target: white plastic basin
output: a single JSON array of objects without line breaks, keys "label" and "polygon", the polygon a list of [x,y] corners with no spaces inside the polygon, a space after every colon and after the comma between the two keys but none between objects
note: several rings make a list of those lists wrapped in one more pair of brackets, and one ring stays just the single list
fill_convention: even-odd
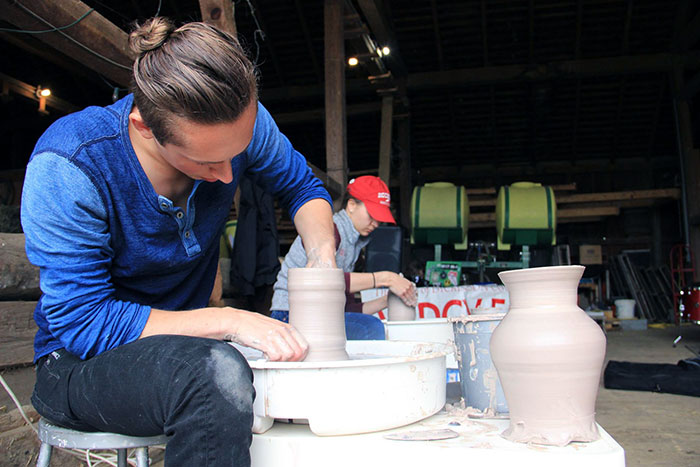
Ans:
[{"label": "white plastic basin", "polygon": [[344,435],[371,432],[394,428],[416,422],[437,413],[445,404],[445,357],[450,351],[445,345],[425,342],[348,341],[346,348],[351,360],[324,362],[268,362],[259,351],[233,344],[247,359],[253,371],[255,392],[253,433],[263,433],[271,427],[275,419],[307,419],[312,432],[318,435]]},{"label": "white plastic basin", "polygon": [[386,336],[389,341],[413,341],[441,343],[447,345],[450,352],[446,357],[446,367],[452,369],[458,369],[458,363],[455,356],[454,349],[454,333],[452,323],[448,322],[448,318],[441,318],[437,319],[426,319],[411,321],[385,321]]}]

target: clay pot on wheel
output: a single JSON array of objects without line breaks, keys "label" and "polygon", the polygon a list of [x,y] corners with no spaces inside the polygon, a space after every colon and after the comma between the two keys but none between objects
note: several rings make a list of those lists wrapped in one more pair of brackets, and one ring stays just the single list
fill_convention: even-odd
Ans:
[{"label": "clay pot on wheel", "polygon": [[415,307],[407,306],[400,297],[389,291],[388,294],[388,321],[410,321],[415,320]]},{"label": "clay pot on wheel", "polygon": [[498,274],[510,294],[510,309],[491,337],[490,352],[501,382],[510,411],[510,427],[501,434],[512,441],[563,446],[573,441],[593,441],[600,437],[595,420],[595,405],[606,346],[605,337],[600,327],[577,306],[577,287],[584,270],[584,266],[559,266],[507,271]]},{"label": "clay pot on wheel", "polygon": [[344,318],[345,296],[345,283],[344,274],[341,269],[315,268],[290,268],[288,274],[289,316],[289,323],[297,329],[305,338],[309,345],[309,351],[304,361],[326,361],[347,360],[345,322]]}]

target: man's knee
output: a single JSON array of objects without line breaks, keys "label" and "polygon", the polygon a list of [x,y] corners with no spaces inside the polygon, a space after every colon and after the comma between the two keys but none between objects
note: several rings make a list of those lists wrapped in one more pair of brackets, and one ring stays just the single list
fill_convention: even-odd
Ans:
[{"label": "man's knee", "polygon": [[228,344],[221,343],[211,347],[209,356],[206,362],[208,372],[215,387],[225,400],[233,406],[239,412],[247,413],[252,412],[254,394],[252,371],[244,358],[238,351]]}]

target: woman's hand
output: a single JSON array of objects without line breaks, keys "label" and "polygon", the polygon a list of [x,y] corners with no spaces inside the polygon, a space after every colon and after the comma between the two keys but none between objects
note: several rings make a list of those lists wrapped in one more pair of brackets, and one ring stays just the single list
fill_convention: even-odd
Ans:
[{"label": "woman's hand", "polygon": [[406,279],[401,275],[388,271],[384,271],[385,274],[389,274],[388,286],[391,292],[398,296],[408,306],[416,306],[417,300],[416,288],[414,283]]},{"label": "woman's hand", "polygon": [[251,347],[262,351],[270,361],[300,361],[304,359],[308,351],[309,346],[304,337],[290,324],[256,313],[242,310],[231,309],[236,315],[234,319],[235,325],[235,331],[224,336],[224,340],[229,340],[245,346]]}]

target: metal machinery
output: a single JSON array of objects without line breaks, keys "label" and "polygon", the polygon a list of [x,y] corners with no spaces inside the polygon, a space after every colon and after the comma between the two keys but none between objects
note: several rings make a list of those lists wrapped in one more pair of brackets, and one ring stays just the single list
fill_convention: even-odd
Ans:
[{"label": "metal machinery", "polygon": [[[429,274],[429,269],[437,263],[463,268],[476,269],[482,282],[487,268],[502,269],[527,268],[530,262],[530,245],[556,245],[556,203],[552,188],[531,182],[518,182],[511,185],[501,187],[498,194],[495,213],[499,250],[509,250],[513,244],[522,247],[521,261],[498,261],[485,249],[486,254],[479,254],[476,261],[441,262],[442,244],[452,244],[457,249],[466,249],[469,209],[468,200],[465,188],[444,182],[437,182],[414,188],[411,205],[412,229],[412,243],[430,244],[435,246],[435,261],[430,261],[426,266],[426,279]],[[476,242],[475,246],[480,247],[484,246],[483,242]]]},{"label": "metal machinery", "polygon": [[513,245],[522,246],[522,268],[528,268],[530,259],[529,246],[536,245],[556,245],[556,203],[554,193],[551,187],[543,186],[539,183],[527,182],[518,182],[500,188],[496,206],[496,222],[498,237],[498,250],[508,250]]}]

